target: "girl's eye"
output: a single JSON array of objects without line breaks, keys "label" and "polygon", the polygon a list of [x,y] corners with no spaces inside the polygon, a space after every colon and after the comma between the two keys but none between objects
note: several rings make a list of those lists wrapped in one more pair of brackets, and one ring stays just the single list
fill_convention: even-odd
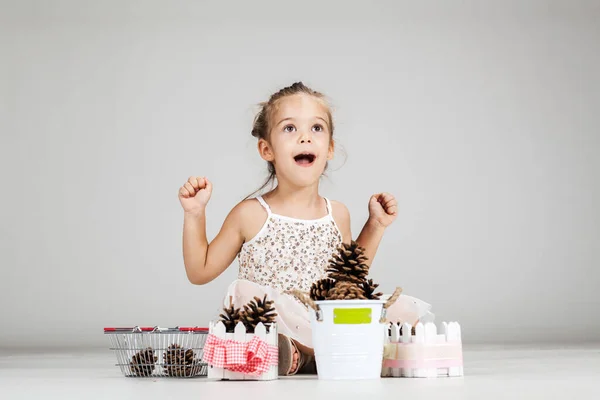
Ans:
[{"label": "girl's eye", "polygon": [[284,131],[287,132],[293,132],[295,129],[296,128],[292,125],[288,125],[284,127]]},{"label": "girl's eye", "polygon": [[314,126],[313,125],[313,130],[317,132],[322,132],[323,130],[323,129],[322,125],[318,125],[318,124]]}]

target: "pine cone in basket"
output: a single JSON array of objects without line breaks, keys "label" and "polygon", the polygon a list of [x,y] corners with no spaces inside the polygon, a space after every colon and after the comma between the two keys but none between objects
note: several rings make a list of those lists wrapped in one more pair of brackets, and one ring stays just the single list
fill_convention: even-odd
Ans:
[{"label": "pine cone in basket", "polygon": [[149,376],[153,373],[155,366],[155,362],[157,361],[158,357],[154,355],[154,351],[151,347],[147,347],[134,355],[131,360],[130,363],[131,372],[137,376]]},{"label": "pine cone in basket", "polygon": [[372,279],[370,279],[362,282],[358,285],[363,291],[366,298],[367,299],[375,300],[379,300],[383,293],[379,292],[375,293],[375,291],[379,285],[379,284],[374,283]]},{"label": "pine cone in basket", "polygon": [[201,369],[201,361],[197,358],[195,358],[194,350],[184,348],[179,345],[174,343],[169,346],[163,355],[163,368],[165,375],[173,377],[191,377],[199,374]]},{"label": "pine cone in basket", "polygon": [[219,315],[221,321],[224,325],[227,333],[233,333],[236,325],[241,319],[241,313],[239,308],[235,308],[232,304],[227,308],[223,308],[223,313]]},{"label": "pine cone in basket", "polygon": [[309,295],[312,300],[325,300],[328,298],[328,294],[331,288],[333,288],[335,284],[335,281],[329,278],[324,278],[312,283]]},{"label": "pine cone in basket", "polygon": [[356,241],[353,241],[349,244],[343,243],[339,246],[337,254],[335,252],[329,262],[328,273],[329,277],[337,281],[347,281],[355,283],[360,283],[364,281],[369,271],[369,266],[364,263],[368,258],[364,255],[364,248],[360,247]]},{"label": "pine cone in basket", "polygon": [[362,289],[356,284],[351,282],[345,281],[336,282],[335,286],[329,291],[327,300],[341,300],[362,299],[366,299],[365,295]]},{"label": "pine cone in basket", "polygon": [[274,301],[272,300],[267,300],[267,296],[266,294],[262,300],[258,297],[254,297],[248,304],[244,305],[244,309],[241,313],[241,319],[249,333],[253,333],[257,324],[262,322],[268,333],[271,324],[275,322],[275,318],[278,314],[275,312],[275,308],[273,307]]}]

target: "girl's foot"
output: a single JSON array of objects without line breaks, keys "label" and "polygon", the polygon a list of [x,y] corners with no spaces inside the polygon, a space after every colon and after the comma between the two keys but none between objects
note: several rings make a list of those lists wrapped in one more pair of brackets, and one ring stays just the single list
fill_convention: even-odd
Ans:
[{"label": "girl's foot", "polygon": [[296,374],[304,363],[304,356],[298,349],[292,339],[282,334],[278,334],[278,339],[279,363],[278,374],[281,376],[288,376]]},{"label": "girl's foot", "polygon": [[293,353],[292,364],[289,372],[290,374],[294,374],[297,372],[298,366],[299,353],[296,348],[297,347],[293,346]]}]

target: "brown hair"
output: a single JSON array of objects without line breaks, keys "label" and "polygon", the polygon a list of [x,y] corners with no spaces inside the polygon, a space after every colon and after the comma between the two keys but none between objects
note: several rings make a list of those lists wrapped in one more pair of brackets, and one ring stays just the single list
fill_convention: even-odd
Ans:
[{"label": "brown hair", "polygon": [[[258,139],[269,141],[269,133],[271,129],[270,122],[279,101],[287,96],[304,93],[315,97],[323,102],[327,109],[328,123],[332,140],[334,128],[330,107],[323,94],[308,87],[301,82],[297,82],[280,90],[272,95],[267,102],[260,103],[261,108],[255,118],[251,134]],[[273,182],[276,176],[275,166],[272,162],[268,162],[268,171],[269,175],[261,187],[244,199],[246,199],[265,188],[268,184]]]}]

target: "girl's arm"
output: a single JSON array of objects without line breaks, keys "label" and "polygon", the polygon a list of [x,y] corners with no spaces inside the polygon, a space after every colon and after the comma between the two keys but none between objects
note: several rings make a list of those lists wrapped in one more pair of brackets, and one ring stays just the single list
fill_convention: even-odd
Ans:
[{"label": "girl's arm", "polygon": [[368,258],[365,263],[370,266],[371,266],[386,228],[371,218],[369,218],[360,233],[356,241],[361,247],[365,248],[364,255]]},{"label": "girl's arm", "polygon": [[186,273],[189,281],[194,284],[203,285],[215,279],[231,265],[243,243],[244,239],[241,233],[241,223],[242,205],[238,204],[228,215],[216,237],[209,244],[206,234],[206,216],[205,208],[196,213],[184,213],[183,242],[183,254]]},{"label": "girl's arm", "polygon": [[[368,259],[365,263],[370,266],[372,263],[387,226],[393,222],[397,214],[397,203],[395,199],[392,195],[386,193],[378,194],[372,196],[369,203],[369,217],[358,237],[356,241],[360,246],[365,248],[364,254]],[[340,202],[332,201],[333,206],[333,215],[339,228],[342,233],[344,243],[349,243],[352,239],[350,215],[346,206]]]},{"label": "girl's arm", "polygon": [[238,204],[227,216],[220,231],[211,243],[208,242],[206,232],[206,206],[211,196],[212,190],[212,185],[209,180],[204,177],[190,177],[186,183],[179,189],[179,198],[184,211],[183,238],[183,255],[185,268],[188,279],[191,283],[200,285],[205,284],[213,280],[230,266],[244,241],[241,228],[242,214],[247,206],[243,203]]},{"label": "girl's arm", "polygon": [[369,201],[369,217],[356,241],[360,246],[365,248],[365,256],[369,258],[366,263],[370,266],[372,263],[387,226],[389,226],[395,219],[397,215],[397,202],[393,195],[386,193],[379,193],[372,196]]}]

